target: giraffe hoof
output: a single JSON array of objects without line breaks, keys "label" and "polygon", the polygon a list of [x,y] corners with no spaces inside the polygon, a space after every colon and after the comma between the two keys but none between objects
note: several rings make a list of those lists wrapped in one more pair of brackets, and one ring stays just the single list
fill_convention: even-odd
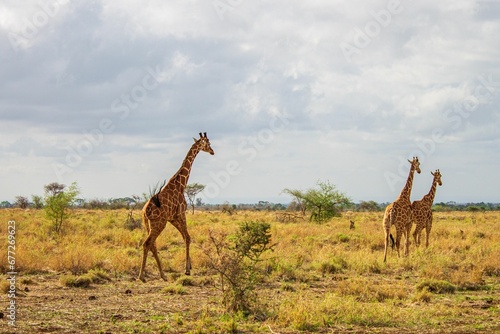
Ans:
[{"label": "giraffe hoof", "polygon": [[188,271],[186,271],[185,274],[186,275],[190,276],[190,272]]},{"label": "giraffe hoof", "polygon": [[145,278],[143,277],[138,277],[138,279],[144,283],[146,282]]}]

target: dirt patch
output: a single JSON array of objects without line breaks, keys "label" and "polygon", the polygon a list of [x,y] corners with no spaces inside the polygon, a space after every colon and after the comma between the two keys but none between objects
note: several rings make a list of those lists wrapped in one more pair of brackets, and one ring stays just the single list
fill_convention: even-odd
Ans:
[{"label": "dirt patch", "polygon": [[39,276],[32,279],[38,283],[27,286],[19,283],[18,290],[29,290],[18,297],[17,317],[16,322],[18,332],[25,333],[64,333],[87,332],[100,333],[135,332],[152,332],[173,330],[175,332],[182,332],[181,325],[191,323],[202,313],[206,310],[217,306],[217,291],[214,287],[206,286],[187,286],[183,295],[161,292],[169,283],[162,280],[151,280],[145,284],[132,278],[116,279],[105,284],[94,284],[87,288],[63,287],[59,281],[58,275],[51,276]]}]

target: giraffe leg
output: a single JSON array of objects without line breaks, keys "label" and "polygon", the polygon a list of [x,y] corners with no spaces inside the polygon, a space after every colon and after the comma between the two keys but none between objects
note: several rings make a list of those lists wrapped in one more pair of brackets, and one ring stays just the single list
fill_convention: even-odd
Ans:
[{"label": "giraffe leg", "polygon": [[185,243],[186,245],[186,269],[185,273],[186,275],[190,275],[191,266],[190,251],[190,245],[191,239],[189,234],[186,229]]},{"label": "giraffe leg", "polygon": [[151,238],[150,234],[143,244],[143,253],[142,257],[141,266],[138,278],[139,279],[143,282],[145,282],[145,278],[144,277],[145,273],[145,269],[147,257],[150,247],[150,242]]},{"label": "giraffe leg", "polygon": [[416,227],[413,233],[413,238],[415,243],[417,247],[420,245],[420,234],[419,225],[416,225]]},{"label": "giraffe leg", "polygon": [[390,231],[386,229],[385,230],[385,240],[384,257],[384,261],[382,262],[386,262],[387,252],[389,240],[389,235]]},{"label": "giraffe leg", "polygon": [[419,247],[421,243],[421,234],[422,230],[420,228],[417,235],[417,239],[415,241],[416,246]]},{"label": "giraffe leg", "polygon": [[190,247],[191,239],[187,229],[186,219],[185,216],[181,216],[176,220],[171,222],[178,230],[181,234],[184,240],[185,244],[185,252],[186,256],[185,265],[185,273],[186,275],[190,275],[191,266],[190,251]]},{"label": "giraffe leg", "polygon": [[384,262],[386,262],[388,245],[389,241],[390,232],[390,228],[392,224],[391,217],[392,217],[391,213],[391,209],[392,208],[388,207],[385,212],[383,221],[383,225],[385,234],[385,238],[384,255]]},{"label": "giraffe leg", "polygon": [[400,256],[400,243],[402,235],[402,231],[398,230],[396,232],[396,248],[398,256],[398,259]]},{"label": "giraffe leg", "polygon": [[411,236],[411,224],[412,223],[408,224],[407,225],[405,228],[405,233],[404,231],[405,237],[405,256],[408,256],[409,254],[409,248],[411,241],[410,242]]},{"label": "giraffe leg", "polygon": [[156,261],[160,274],[161,278],[165,281],[167,281],[167,279],[164,274],[162,269],[161,262],[159,258],[157,249],[156,245],[156,241],[155,240],[152,244],[151,250]]},{"label": "giraffe leg", "polygon": [[432,227],[432,221],[426,225],[426,249],[429,245],[429,238]]}]

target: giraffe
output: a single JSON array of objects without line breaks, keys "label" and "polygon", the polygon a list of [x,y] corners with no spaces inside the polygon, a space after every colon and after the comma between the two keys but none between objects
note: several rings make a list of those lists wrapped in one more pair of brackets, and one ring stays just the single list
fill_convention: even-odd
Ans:
[{"label": "giraffe", "polygon": [[384,262],[386,262],[387,251],[389,242],[390,232],[391,225],[395,225],[396,229],[396,239],[395,244],[399,257],[400,255],[399,251],[401,236],[404,235],[406,240],[405,251],[405,255],[408,255],[409,251],[409,237],[412,224],[412,214],[410,198],[414,172],[421,173],[420,167],[420,163],[417,157],[413,157],[412,161],[408,160],[411,165],[407,181],[405,185],[397,199],[386,207],[383,222],[383,226],[385,234]]},{"label": "giraffe", "polygon": [[431,188],[428,194],[424,196],[421,200],[414,201],[412,204],[413,219],[416,225],[415,232],[414,230],[413,237],[416,245],[419,246],[420,242],[421,233],[424,228],[426,229],[426,248],[429,244],[429,237],[432,226],[432,222],[433,218],[431,209],[434,199],[436,191],[437,185],[442,186],[441,175],[439,169],[434,172],[430,172],[434,176]]},{"label": "giraffe", "polygon": [[162,187],[160,191],[147,201],[142,210],[143,222],[149,235],[143,244],[143,252],[141,266],[138,278],[145,283],[145,268],[148,252],[151,251],[155,259],[162,279],[166,281],[161,265],[156,246],[156,240],[165,227],[168,221],[181,233],[185,243],[186,263],[185,274],[190,276],[191,262],[189,253],[190,245],[190,236],[187,229],[186,222],[186,213],[187,205],[184,193],[190,174],[191,169],[194,159],[201,150],[214,156],[214,152],[207,137],[205,132],[203,135],[199,133],[200,139],[194,139],[194,143],[189,150],[180,168],[171,178],[166,185]]}]

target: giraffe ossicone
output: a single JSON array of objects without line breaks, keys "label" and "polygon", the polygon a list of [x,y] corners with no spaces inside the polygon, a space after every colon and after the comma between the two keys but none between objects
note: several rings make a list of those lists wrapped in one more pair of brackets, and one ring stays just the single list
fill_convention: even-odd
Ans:
[{"label": "giraffe ossicone", "polygon": [[144,206],[142,212],[143,222],[146,228],[148,235],[143,244],[143,251],[140,271],[138,278],[145,283],[145,269],[148,252],[151,251],[155,259],[162,279],[167,280],[163,272],[156,245],[156,240],[163,230],[169,221],[182,235],[185,245],[186,260],[185,265],[185,271],[186,275],[190,275],[191,265],[191,261],[189,252],[191,239],[187,229],[186,218],[186,214],[187,204],[184,193],[190,174],[192,165],[198,153],[202,150],[214,156],[214,152],[207,137],[206,131],[202,134],[200,131],[198,140],[197,138],[189,150],[179,169],[160,190],[160,191],[149,199]]}]

